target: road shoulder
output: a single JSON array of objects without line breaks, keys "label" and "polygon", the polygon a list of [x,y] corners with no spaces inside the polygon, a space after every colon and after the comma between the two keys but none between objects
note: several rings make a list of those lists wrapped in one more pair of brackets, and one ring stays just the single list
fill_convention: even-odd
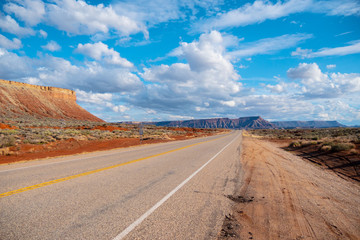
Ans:
[{"label": "road shoulder", "polygon": [[360,219],[360,185],[338,177],[335,173],[327,171],[321,168],[277,147],[272,143],[249,137],[244,137],[241,161],[243,168],[243,176],[241,188],[234,195],[229,196],[234,202],[233,213],[226,216],[219,239],[231,239],[235,238],[244,239],[359,239],[360,233],[358,226]]}]

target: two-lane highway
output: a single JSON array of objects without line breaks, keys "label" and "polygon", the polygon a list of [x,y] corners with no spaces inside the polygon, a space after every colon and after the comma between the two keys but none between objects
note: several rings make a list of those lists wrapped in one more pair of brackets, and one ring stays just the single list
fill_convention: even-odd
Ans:
[{"label": "two-lane highway", "polygon": [[167,239],[215,239],[220,231],[224,216],[230,209],[231,201],[225,196],[233,193],[240,183],[241,176],[240,159],[241,131],[235,131],[229,134],[204,138],[107,151],[0,166],[0,239]]}]

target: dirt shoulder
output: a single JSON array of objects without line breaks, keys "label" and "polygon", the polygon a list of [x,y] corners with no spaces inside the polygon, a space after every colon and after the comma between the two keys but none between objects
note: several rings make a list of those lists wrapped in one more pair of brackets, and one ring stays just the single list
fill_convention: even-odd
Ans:
[{"label": "dirt shoulder", "polygon": [[243,173],[242,186],[233,196],[229,196],[235,203],[233,213],[226,216],[219,239],[360,239],[360,233],[360,184],[341,178],[334,173],[279,148],[273,143],[249,137],[244,137],[241,160]]},{"label": "dirt shoulder", "polygon": [[360,183],[360,128],[327,128],[325,129],[272,129],[252,130],[244,132],[245,135],[255,137],[275,143],[281,148],[294,154],[300,157],[334,172],[341,177],[345,178],[349,178]]}]

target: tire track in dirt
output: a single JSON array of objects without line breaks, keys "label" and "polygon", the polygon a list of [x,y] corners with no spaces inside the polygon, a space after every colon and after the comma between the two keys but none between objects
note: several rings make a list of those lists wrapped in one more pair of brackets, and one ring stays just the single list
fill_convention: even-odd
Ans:
[{"label": "tire track in dirt", "polygon": [[234,210],[232,214],[227,215],[224,221],[223,230],[220,234],[219,239],[360,239],[360,224],[360,185],[338,177],[335,173],[327,171],[285,151],[268,142],[248,137],[244,137],[242,154],[241,159],[243,175],[242,185],[233,196],[228,197],[234,201]]}]

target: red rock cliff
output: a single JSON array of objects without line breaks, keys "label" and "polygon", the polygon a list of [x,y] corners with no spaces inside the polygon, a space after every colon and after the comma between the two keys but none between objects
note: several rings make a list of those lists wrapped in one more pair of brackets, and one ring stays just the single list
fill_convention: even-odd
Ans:
[{"label": "red rock cliff", "polygon": [[67,89],[52,87],[41,86],[17,82],[12,81],[0,80],[0,118],[18,118],[30,116],[38,118],[46,117],[58,119],[70,120],[72,119],[102,122],[104,121],[91,114],[81,107],[76,102],[76,94],[74,91]]}]

